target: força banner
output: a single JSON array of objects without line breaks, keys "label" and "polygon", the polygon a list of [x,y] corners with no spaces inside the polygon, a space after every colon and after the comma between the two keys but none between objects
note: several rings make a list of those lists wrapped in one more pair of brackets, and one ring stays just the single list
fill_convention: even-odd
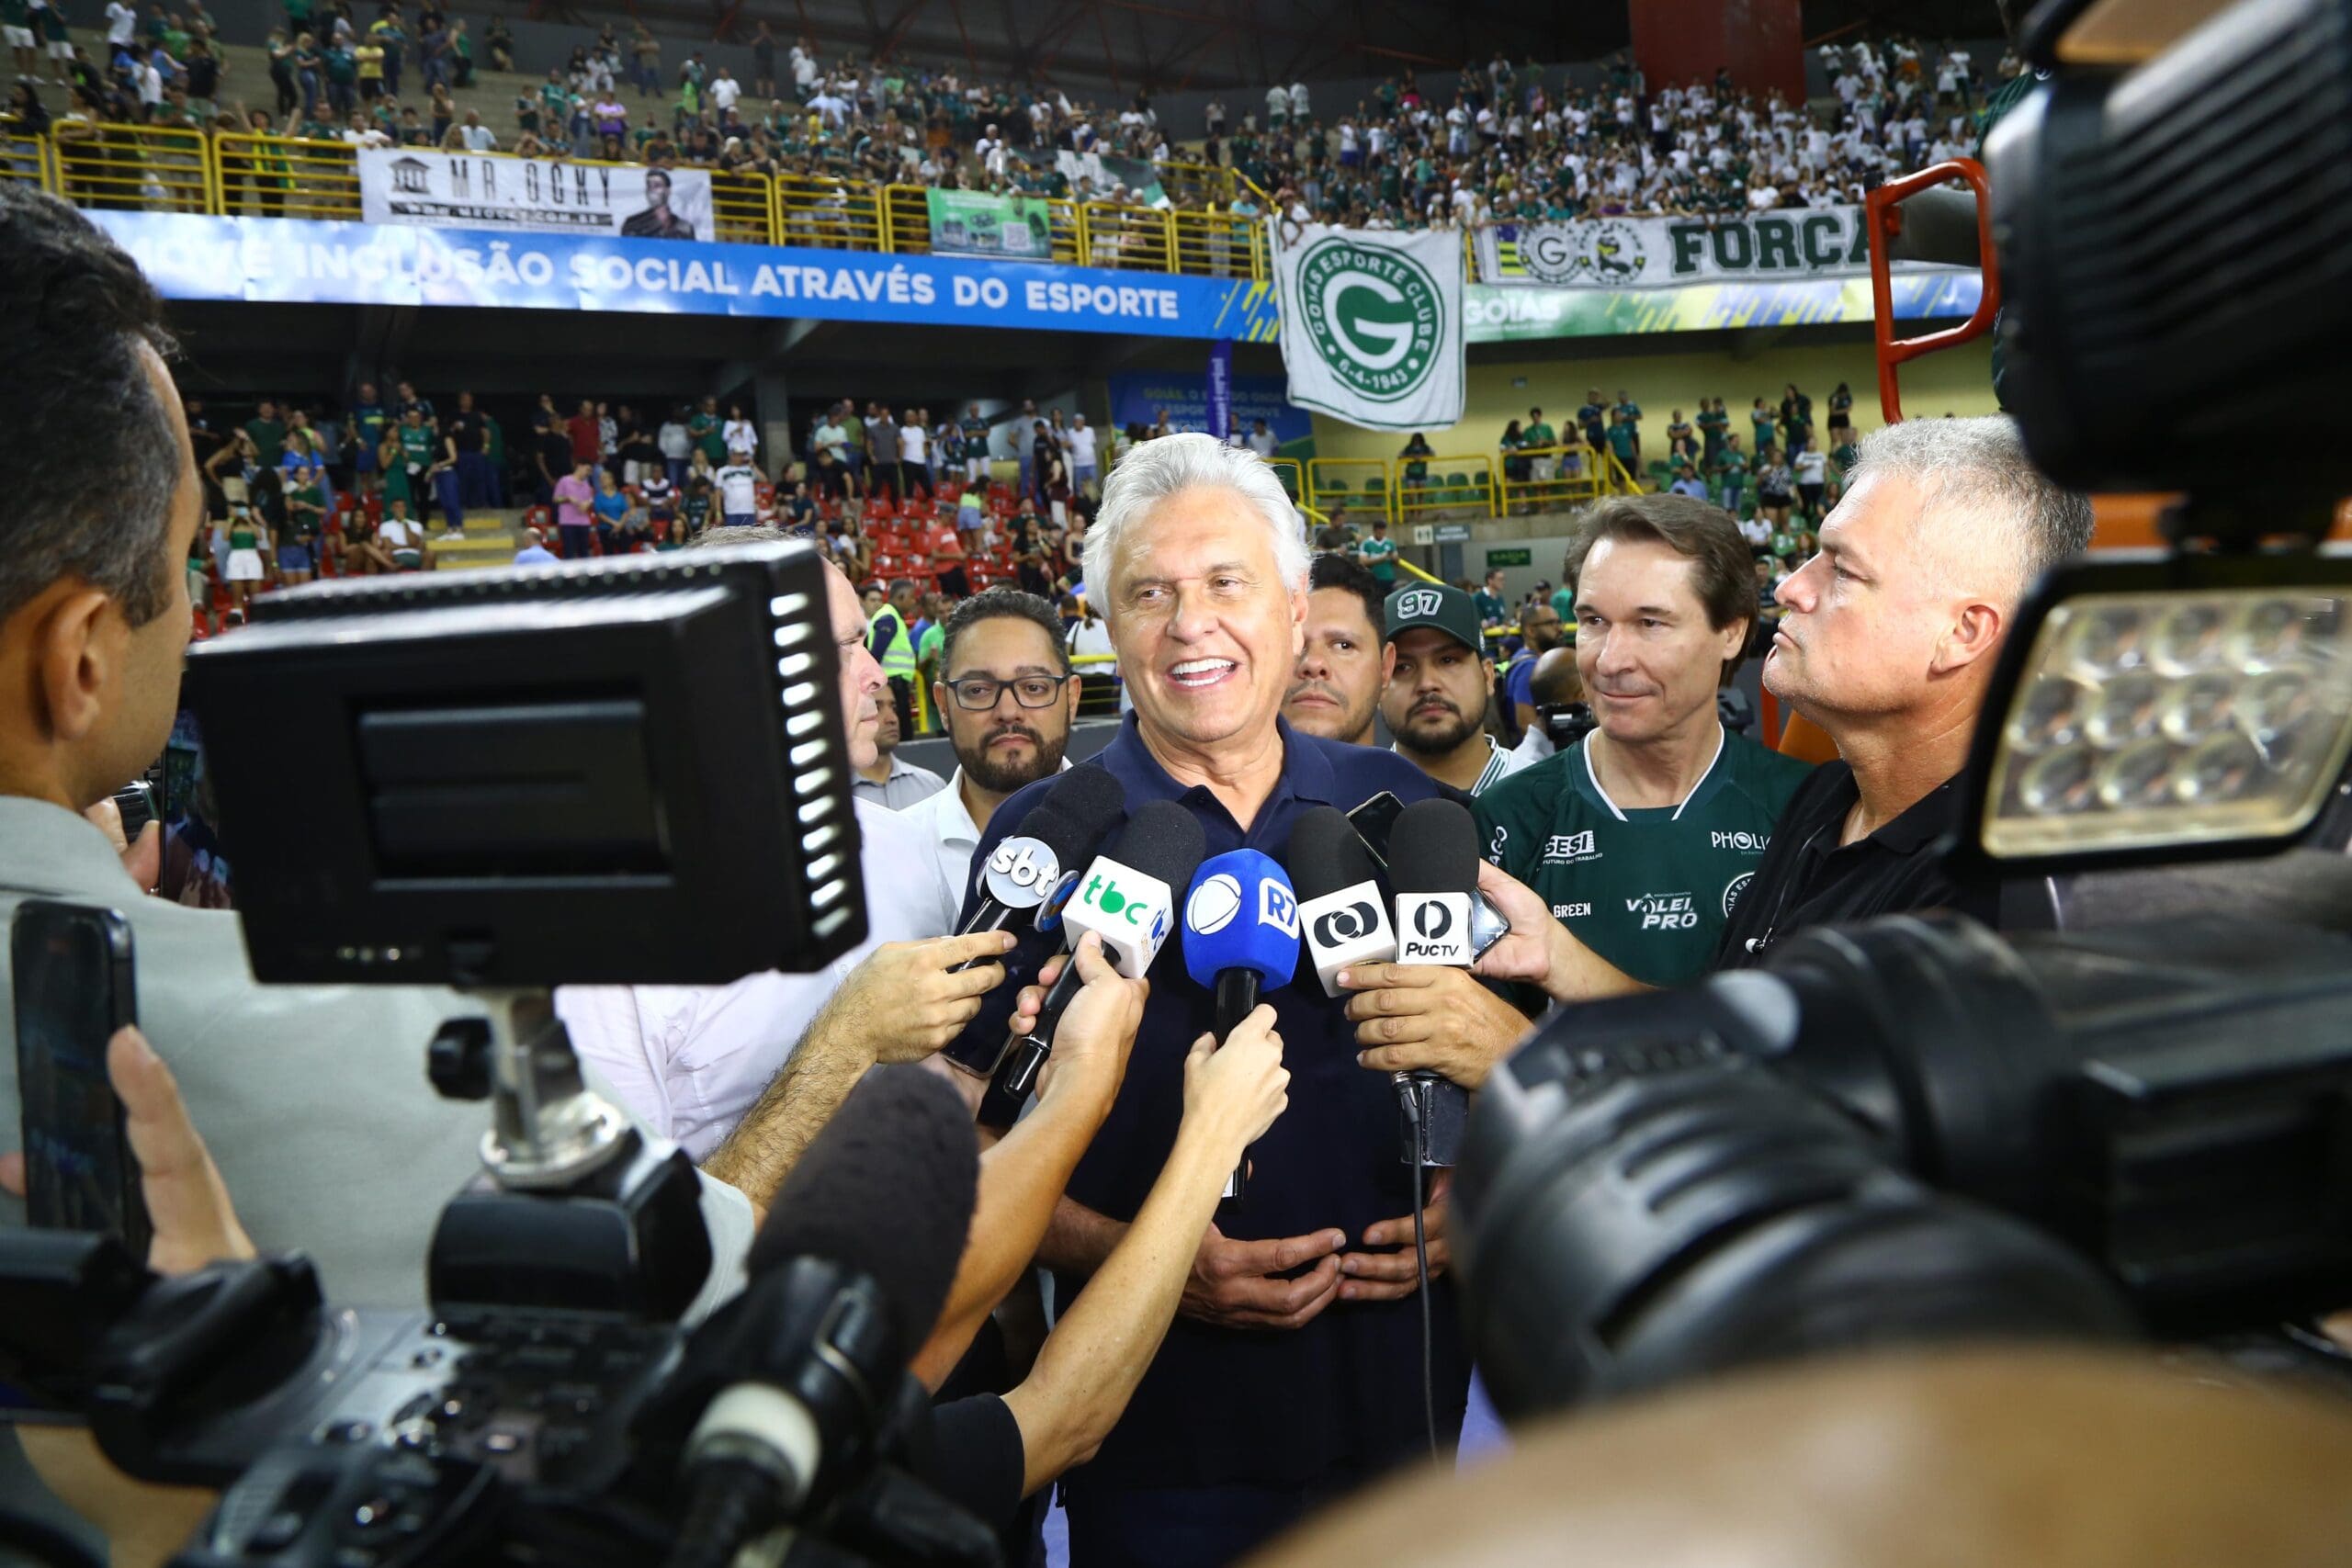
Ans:
[{"label": "for\u00e7a banner", "polygon": [[363,217],[368,223],[614,235],[631,238],[709,242],[715,239],[713,198],[709,172],[403,148],[361,149],[356,153]]},{"label": "for\u00e7a banner", "polygon": [[[1858,206],[1771,211],[1717,219],[1616,218],[1487,225],[1476,232],[1479,281],[1490,285],[1611,289],[1665,288],[1719,282],[1769,282],[1869,276],[1870,265],[1865,209]],[[1904,263],[1894,268],[1898,273],[1950,273],[1974,270]]]}]

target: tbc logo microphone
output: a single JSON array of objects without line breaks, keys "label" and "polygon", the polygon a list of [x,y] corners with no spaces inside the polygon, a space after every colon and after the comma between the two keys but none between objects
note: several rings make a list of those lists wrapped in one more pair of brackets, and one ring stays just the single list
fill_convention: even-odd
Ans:
[{"label": "tbc logo microphone", "polygon": [[[1169,932],[1174,887],[1188,883],[1199,864],[1204,846],[1201,826],[1183,807],[1170,801],[1153,801],[1137,807],[1110,848],[1091,862],[1059,915],[1069,947],[1091,931],[1100,937],[1106,959],[1126,978],[1138,978],[1147,971]],[[1035,1028],[1006,1055],[997,1071],[993,1102],[1018,1111],[1050,1052],[1050,1040],[1064,1010],[1081,987],[1075,963],[1068,964],[1044,1000]]]},{"label": "tbc logo microphone", "polygon": [[[1259,852],[1243,848],[1204,862],[1187,894],[1182,956],[1189,976],[1216,994],[1212,1028],[1220,1043],[1256,1008],[1262,991],[1286,984],[1297,967],[1300,910],[1289,878],[1279,865]],[[1245,1172],[1237,1168],[1224,1193],[1228,1200],[1240,1197]]]},{"label": "tbc logo microphone", "polygon": [[1396,956],[1396,941],[1384,911],[1385,898],[1367,850],[1352,824],[1338,809],[1319,806],[1302,814],[1293,830],[1289,858],[1293,884],[1300,897],[1297,912],[1318,979],[1328,996],[1337,996],[1336,973],[1351,964],[1389,961]]}]

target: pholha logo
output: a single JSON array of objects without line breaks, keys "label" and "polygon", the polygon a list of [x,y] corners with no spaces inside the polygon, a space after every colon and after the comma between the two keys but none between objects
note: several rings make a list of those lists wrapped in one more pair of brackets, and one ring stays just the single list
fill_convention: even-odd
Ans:
[{"label": "pholha logo", "polygon": [[1300,317],[1308,341],[1329,372],[1356,394],[1371,401],[1393,401],[1410,396],[1426,383],[1436,367],[1444,329],[1442,300],[1436,280],[1419,262],[1400,253],[1360,244],[1342,238],[1329,238],[1314,243],[1300,260],[1297,274]]}]

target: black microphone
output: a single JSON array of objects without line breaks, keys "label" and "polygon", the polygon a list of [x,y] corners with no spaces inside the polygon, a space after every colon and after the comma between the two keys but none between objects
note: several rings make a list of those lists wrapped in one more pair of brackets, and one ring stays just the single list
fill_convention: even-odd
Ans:
[{"label": "black microphone", "polygon": [[[1205,852],[1204,833],[1190,811],[1175,801],[1148,801],[1132,813],[1119,834],[1088,868],[1058,913],[1067,950],[1090,931],[1101,937],[1104,956],[1121,975],[1133,979],[1145,974],[1172,929],[1174,900],[1191,879]],[[982,1105],[983,1121],[1025,1100],[1050,1051],[1051,1037],[1064,1010],[1083,986],[1074,963],[1068,964],[1043,1002],[1035,1029],[1008,1052],[996,1076],[990,1102]]]},{"label": "black microphone", "polygon": [[[1478,860],[1476,825],[1467,808],[1441,796],[1406,806],[1391,833],[1388,873],[1395,894],[1396,962],[1469,967],[1474,956],[1469,932]],[[1405,1160],[1426,1168],[1454,1165],[1468,1111],[1467,1091],[1437,1073],[1423,1069],[1395,1075],[1400,1096]]]},{"label": "black microphone", "polygon": [[899,1400],[907,1363],[938,1320],[963,1252],[977,1197],[978,1143],[962,1100],[944,1080],[914,1065],[872,1069],[808,1148],[782,1187],[747,1258],[748,1287],[689,1337],[679,1368],[633,1428],[641,1457],[679,1455],[679,1479],[689,1498],[684,1531],[668,1562],[675,1568],[725,1568],[743,1542],[800,1515],[856,1477]]},{"label": "black microphone", "polygon": [[1302,933],[1318,979],[1328,996],[1338,997],[1337,973],[1351,964],[1393,962],[1397,948],[1386,910],[1387,900],[1369,850],[1349,818],[1334,807],[1318,806],[1303,812],[1293,828],[1287,856]]},{"label": "black microphone", "polygon": [[[972,915],[959,926],[956,935],[1001,929],[1046,905],[1120,820],[1125,807],[1121,785],[1105,769],[1091,765],[1075,767],[1061,774],[1023,818],[1017,831],[1000,841],[986,862],[974,864],[972,890],[980,894]],[[952,1048],[944,1054],[953,1064],[981,1076],[993,1070],[994,1059],[977,1064],[957,1058]],[[988,960],[975,958],[956,966],[958,972]]]}]

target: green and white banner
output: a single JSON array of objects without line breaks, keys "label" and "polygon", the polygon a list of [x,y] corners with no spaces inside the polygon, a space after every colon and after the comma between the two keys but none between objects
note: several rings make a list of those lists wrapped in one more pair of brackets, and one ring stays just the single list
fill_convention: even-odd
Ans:
[{"label": "green and white banner", "polygon": [[[1868,277],[1870,266],[1865,209],[1858,206],[1773,211],[1715,219],[1623,218],[1498,224],[1482,227],[1476,236],[1480,283],[1610,289],[1664,288],[1709,283],[1767,283],[1832,277]],[[1898,273],[1948,273],[1965,270],[1904,262],[1894,268]]]},{"label": "green and white banner", "polygon": [[1462,419],[1465,401],[1464,314],[1465,260],[1458,231],[1386,231],[1299,224],[1278,219],[1269,220],[1289,401],[1366,428],[1402,431],[1450,426]]},{"label": "green and white banner", "polygon": [[934,188],[927,191],[931,254],[1048,261],[1052,254],[1052,223],[1050,204],[1040,198]]}]

